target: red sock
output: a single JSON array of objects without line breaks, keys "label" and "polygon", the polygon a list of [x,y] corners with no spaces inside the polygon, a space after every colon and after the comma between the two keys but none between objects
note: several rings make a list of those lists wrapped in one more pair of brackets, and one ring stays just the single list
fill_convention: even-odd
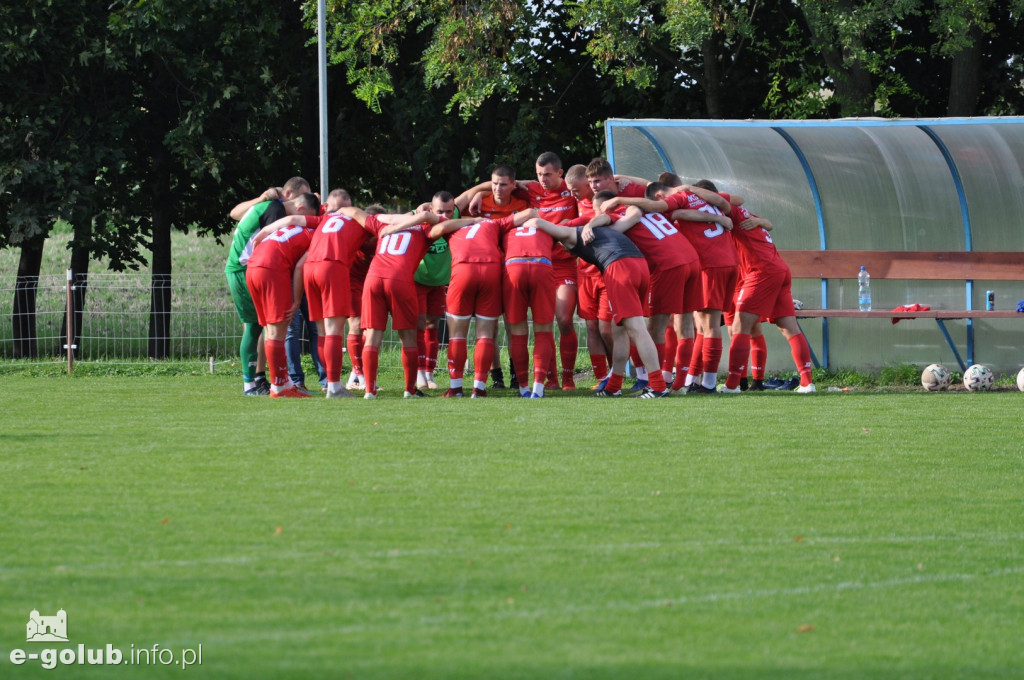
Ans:
[{"label": "red sock", "polygon": [[529,363],[528,338],[526,334],[519,335],[509,333],[509,353],[513,368],[521,386],[526,387],[527,376],[530,374]]},{"label": "red sock", "polygon": [[412,393],[416,391],[416,386],[418,359],[418,347],[406,347],[403,346],[401,352],[401,359],[405,381],[405,391]]},{"label": "red sock", "polygon": [[703,365],[703,347],[705,339],[703,335],[697,335],[694,339],[692,351],[689,363],[689,373],[695,378],[696,382],[700,382],[700,377],[702,373]]},{"label": "red sock", "polygon": [[746,374],[747,362],[750,352],[750,338],[749,334],[741,334],[733,335],[730,348],[728,363],[728,373],[725,385],[730,389],[734,389],[739,386],[741,378]]},{"label": "red sock", "polygon": [[425,337],[426,371],[433,372],[436,368],[439,349],[438,332],[436,328],[429,328],[424,331]]},{"label": "red sock", "polygon": [[534,382],[542,383],[546,382],[549,364],[554,361],[555,346],[554,339],[554,335],[552,331],[535,332],[534,337]]},{"label": "red sock", "polygon": [[270,376],[270,382],[274,385],[279,386],[283,386],[287,384],[289,380],[289,376],[287,362],[287,357],[284,341],[267,339],[265,342],[265,349],[268,372]]},{"label": "red sock", "polygon": [[317,347],[318,355],[326,370],[325,352],[326,342],[324,333],[320,333],[317,337]]},{"label": "red sock", "polygon": [[[666,345],[665,343],[655,343],[655,345],[658,361],[658,366],[663,370],[671,370],[671,368],[668,369],[664,369],[666,352],[667,352]],[[655,373],[660,372],[656,370],[654,371],[650,371],[650,373]]]},{"label": "red sock", "polygon": [[648,382],[649,380],[649,387],[656,392],[663,392],[667,389],[667,385],[664,379],[663,373],[659,370],[649,371]]},{"label": "red sock", "polygon": [[465,338],[450,338],[449,340],[447,353],[448,357],[448,372],[451,379],[463,379],[465,364],[467,356],[467,342]]},{"label": "red sock", "polygon": [[364,376],[365,388],[366,392],[376,394],[377,390],[377,383],[379,356],[379,348],[364,343],[362,354],[362,361]]},{"label": "red sock", "polygon": [[363,346],[364,342],[362,333],[349,333],[346,339],[346,343],[349,356],[352,363],[353,371],[358,375],[362,374],[362,370],[363,364],[362,360]]},{"label": "red sock", "polygon": [[641,359],[636,346],[631,343],[630,346],[630,359],[635,367],[644,367],[644,363]]},{"label": "red sock", "polygon": [[678,337],[673,327],[667,326],[665,332],[664,341],[664,350],[661,356],[661,369],[670,373],[674,370],[676,363],[676,353],[678,345]]},{"label": "red sock", "polygon": [[765,338],[763,334],[756,336],[752,336],[750,340],[751,349],[750,358],[750,369],[752,378],[758,380],[763,380],[765,376],[765,369],[767,357],[767,346]]},{"label": "red sock", "polygon": [[702,355],[703,363],[702,373],[717,373],[722,355],[722,339],[719,337],[704,338],[703,351]]},{"label": "red sock", "polygon": [[[803,333],[790,338],[791,352],[796,367],[800,374],[801,387],[812,384],[812,364],[809,346]],[[269,353],[268,355],[268,364],[269,362]]]},{"label": "red sock", "polygon": [[[555,353],[556,352],[552,351],[550,360],[548,363],[548,367],[545,373],[545,380],[550,384],[551,381],[555,381],[558,370]],[[536,349],[536,336],[535,338],[535,351]],[[554,342],[552,337],[552,347]]]},{"label": "red sock", "polygon": [[675,390],[681,389],[685,384],[685,380],[689,370],[689,363],[691,360],[693,352],[694,338],[683,338],[678,342],[675,361],[676,367],[676,372],[672,387]]},{"label": "red sock", "polygon": [[474,355],[474,380],[486,383],[489,375],[489,369],[492,364],[495,348],[493,339],[489,338],[479,338],[475,340]]},{"label": "red sock", "polygon": [[574,373],[579,343],[578,336],[574,330],[567,334],[562,334],[559,339],[559,353],[563,374],[570,374]]},{"label": "red sock", "polygon": [[609,381],[606,387],[606,391],[613,393],[620,391],[622,386],[624,376],[623,375],[612,372],[609,377]]},{"label": "red sock", "polygon": [[426,359],[427,349],[426,330],[421,331],[417,331],[417,369],[426,371],[427,366],[427,357]]},{"label": "red sock", "polygon": [[595,354],[591,353],[590,358],[595,378],[599,381],[607,377],[608,371],[608,367],[607,356],[603,354]]},{"label": "red sock", "polygon": [[329,335],[318,338],[318,345],[321,338],[323,341],[323,346],[320,350],[327,374],[327,380],[330,382],[340,382],[343,368],[343,349],[344,343],[341,335]]}]

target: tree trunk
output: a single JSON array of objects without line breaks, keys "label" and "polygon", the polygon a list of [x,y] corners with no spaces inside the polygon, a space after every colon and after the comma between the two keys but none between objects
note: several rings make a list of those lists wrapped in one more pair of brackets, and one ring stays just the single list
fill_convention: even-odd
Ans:
[{"label": "tree trunk", "polygon": [[36,358],[38,354],[36,327],[36,302],[45,236],[39,235],[26,241],[22,246],[15,288],[12,316],[13,334],[13,357],[18,358]]},{"label": "tree trunk", "polygon": [[154,151],[153,158],[152,213],[152,272],[148,356],[154,359],[166,359],[170,352],[171,299],[171,228],[172,216],[169,199],[170,187],[170,156],[166,148],[160,142]]},{"label": "tree trunk", "polygon": [[[80,344],[88,281],[93,224],[90,216],[79,218],[74,227],[74,239],[72,245],[70,267],[73,277],[73,287],[71,299],[73,323],[73,336],[71,343],[75,348],[73,357],[77,359],[81,357],[81,349]],[[65,304],[65,313],[62,320],[61,337],[65,339],[68,337],[67,320],[67,310]],[[67,352],[62,350],[61,355],[67,357]]]},{"label": "tree trunk", "polygon": [[703,83],[705,94],[705,102],[708,119],[722,119],[721,94],[720,84],[721,80],[718,58],[713,37],[709,36],[702,41],[701,47],[703,66]]},{"label": "tree trunk", "polygon": [[970,30],[972,42],[970,46],[959,51],[953,58],[947,110],[947,116],[956,117],[966,117],[976,115],[981,76],[980,69],[981,62],[980,33],[976,26]]}]

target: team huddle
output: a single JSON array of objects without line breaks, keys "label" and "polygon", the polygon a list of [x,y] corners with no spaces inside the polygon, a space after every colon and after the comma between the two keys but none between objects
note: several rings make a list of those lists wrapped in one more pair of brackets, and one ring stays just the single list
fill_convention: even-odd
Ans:
[{"label": "team huddle", "polygon": [[[731,329],[727,380],[716,391],[726,393],[763,389],[767,349],[761,329],[762,320],[775,324],[789,342],[802,393],[814,392],[809,347],[795,320],[790,271],[771,241],[771,223],[745,209],[742,196],[721,193],[706,179],[689,186],[669,172],[652,181],[616,175],[604,158],[563,170],[560,157],[548,151],[536,159],[536,181],[517,181],[513,167],[500,165],[489,180],[455,195],[443,190],[413,213],[389,214],[379,206],[356,209],[344,190],[332,190],[323,206],[303,178],[295,178],[230,211],[239,220],[225,272],[244,329],[240,346],[245,394],[297,398],[313,396],[288,370],[296,362],[285,342],[289,326],[302,313],[317,325],[316,350],[324,365],[327,398],[350,397],[360,388],[367,399],[376,398],[380,346],[389,320],[400,339],[405,398],[425,397],[436,385],[433,374],[438,352],[437,323],[443,314],[447,320],[449,386],[443,397],[463,397],[470,324],[475,322],[471,398],[486,397],[488,373],[499,387],[503,378],[495,347],[499,319],[504,318],[512,374],[522,397],[541,398],[551,389],[573,390],[578,344],[574,315],[584,320],[597,397],[621,397],[628,361],[636,368],[638,397],[658,398],[680,393],[714,393],[723,352],[722,324]],[[346,383],[341,381],[346,348],[353,366]],[[529,346],[529,321],[533,326],[532,373]],[[554,324],[560,329],[556,352]]]}]

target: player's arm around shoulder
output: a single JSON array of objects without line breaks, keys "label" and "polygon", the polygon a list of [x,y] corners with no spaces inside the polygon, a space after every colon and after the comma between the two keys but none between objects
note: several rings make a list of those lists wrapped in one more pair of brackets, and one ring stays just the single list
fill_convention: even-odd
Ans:
[{"label": "player's arm around shoulder", "polygon": [[401,219],[394,220],[380,231],[378,237],[383,237],[387,235],[414,228],[421,228],[424,224],[437,225],[439,220],[439,216],[429,210],[425,210],[402,216],[397,216]]},{"label": "player's arm around shoulder", "polygon": [[483,221],[483,218],[477,217],[469,218],[453,219],[434,224],[427,235],[431,240],[435,240],[469,225],[476,224]]}]

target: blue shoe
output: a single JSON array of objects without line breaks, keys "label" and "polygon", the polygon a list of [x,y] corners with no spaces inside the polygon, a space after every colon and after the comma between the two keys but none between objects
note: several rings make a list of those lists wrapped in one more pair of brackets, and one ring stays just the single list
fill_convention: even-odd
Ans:
[{"label": "blue shoe", "polygon": [[599,382],[593,389],[596,391],[605,391],[607,387],[608,383],[610,379],[610,375],[605,378],[599,381]]},{"label": "blue shoe", "polygon": [[535,395],[531,392],[533,391],[530,391],[520,394],[520,398],[533,398]]},{"label": "blue shoe", "polygon": [[639,392],[649,387],[649,380],[642,380],[638,379],[628,390],[630,392]]},{"label": "blue shoe", "polygon": [[544,398],[544,395],[539,394],[532,392],[531,392],[527,395],[527,398],[535,399],[539,399]]}]

